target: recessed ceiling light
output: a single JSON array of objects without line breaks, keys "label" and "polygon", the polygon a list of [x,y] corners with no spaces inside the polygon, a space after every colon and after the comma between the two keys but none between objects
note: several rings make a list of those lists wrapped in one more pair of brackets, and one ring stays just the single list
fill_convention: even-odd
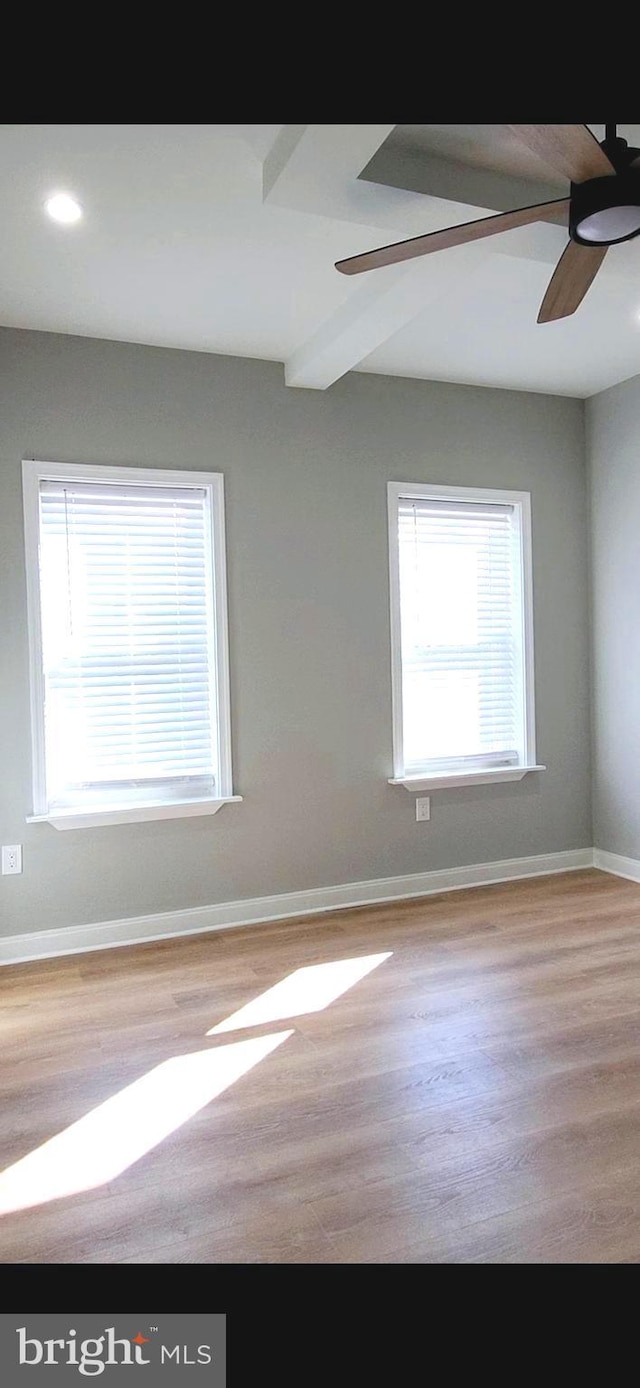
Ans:
[{"label": "recessed ceiling light", "polygon": [[45,210],[52,219],[62,224],[70,225],[80,220],[83,215],[83,209],[76,199],[68,193],[60,192],[49,197],[45,203]]}]

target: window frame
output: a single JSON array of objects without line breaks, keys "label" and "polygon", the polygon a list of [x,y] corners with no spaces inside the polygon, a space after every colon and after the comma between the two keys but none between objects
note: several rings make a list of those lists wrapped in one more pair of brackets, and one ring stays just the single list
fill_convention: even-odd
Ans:
[{"label": "window frame", "polygon": [[[22,463],[30,692],[33,812],[26,816],[28,823],[48,822],[58,829],[66,829],[213,814],[225,804],[243,799],[233,793],[232,771],[224,496],[224,479],[222,473],[107,465],[61,464],[25,458]],[[140,803],[101,809],[49,809],[46,787],[45,696],[40,588],[40,483],[44,481],[95,482],[160,487],[193,487],[208,493],[208,507],[214,628],[212,673],[218,747],[218,796],[198,799]]]},{"label": "window frame", "polygon": [[[529,492],[484,488],[474,488],[425,483],[403,483],[392,481],[387,486],[388,500],[391,664],[393,772],[388,784],[404,786],[407,790],[414,791],[522,780],[527,773],[546,769],[536,763],[535,730],[533,583],[531,529],[531,497]],[[453,762],[450,769],[409,775],[405,773],[403,742],[403,692],[398,521],[400,499],[425,500],[457,501],[476,504],[499,504],[513,506],[517,512],[520,536],[520,563],[523,651],[523,746],[521,760],[514,767],[465,769],[463,758],[457,767]]]}]

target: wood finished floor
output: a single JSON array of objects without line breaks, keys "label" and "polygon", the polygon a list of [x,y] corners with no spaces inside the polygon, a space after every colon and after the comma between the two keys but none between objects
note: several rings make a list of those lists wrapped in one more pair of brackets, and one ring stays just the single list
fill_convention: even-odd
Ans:
[{"label": "wood finished floor", "polygon": [[[148,1154],[108,1185],[0,1218],[0,1261],[7,1263],[179,1263],[640,1262],[640,887],[596,871],[584,871],[267,926],[7,968],[1,971],[0,1167],[5,1168],[168,1058],[292,1028],[290,1038]],[[393,955],[323,1010],[206,1038],[208,1030],[300,967],[386,951]]]}]

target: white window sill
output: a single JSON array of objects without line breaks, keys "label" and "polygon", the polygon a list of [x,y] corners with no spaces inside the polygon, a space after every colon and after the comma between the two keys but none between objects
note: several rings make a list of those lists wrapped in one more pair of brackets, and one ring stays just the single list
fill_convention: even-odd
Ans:
[{"label": "white window sill", "polygon": [[242,802],[243,797],[235,795],[212,799],[190,800],[141,805],[126,805],[103,810],[73,810],[52,812],[48,814],[27,816],[27,823],[48,823],[59,830],[63,830],[110,825],[127,824],[137,822],[216,814],[225,804]]},{"label": "white window sill", "polygon": [[441,788],[451,788],[482,784],[520,781],[524,776],[533,771],[543,771],[547,768],[542,765],[529,765],[496,769],[482,768],[474,771],[470,770],[466,771],[425,775],[390,778],[388,784],[403,786],[406,790],[414,792],[435,790]]}]

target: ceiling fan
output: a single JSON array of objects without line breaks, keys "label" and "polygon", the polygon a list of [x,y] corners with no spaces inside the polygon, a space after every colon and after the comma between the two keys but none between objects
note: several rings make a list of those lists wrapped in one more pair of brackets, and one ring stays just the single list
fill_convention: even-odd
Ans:
[{"label": "ceiling fan", "polygon": [[617,125],[605,125],[605,140],[599,143],[586,125],[510,125],[505,128],[548,164],[571,181],[570,196],[465,223],[412,238],[336,262],[336,267],[342,274],[356,274],[476,240],[542,220],[555,220],[559,212],[568,212],[569,242],[555,269],[540,308],[537,321],[543,323],[570,316],[578,308],[598,272],[609,246],[640,235],[640,150],[629,146],[617,133]]}]

